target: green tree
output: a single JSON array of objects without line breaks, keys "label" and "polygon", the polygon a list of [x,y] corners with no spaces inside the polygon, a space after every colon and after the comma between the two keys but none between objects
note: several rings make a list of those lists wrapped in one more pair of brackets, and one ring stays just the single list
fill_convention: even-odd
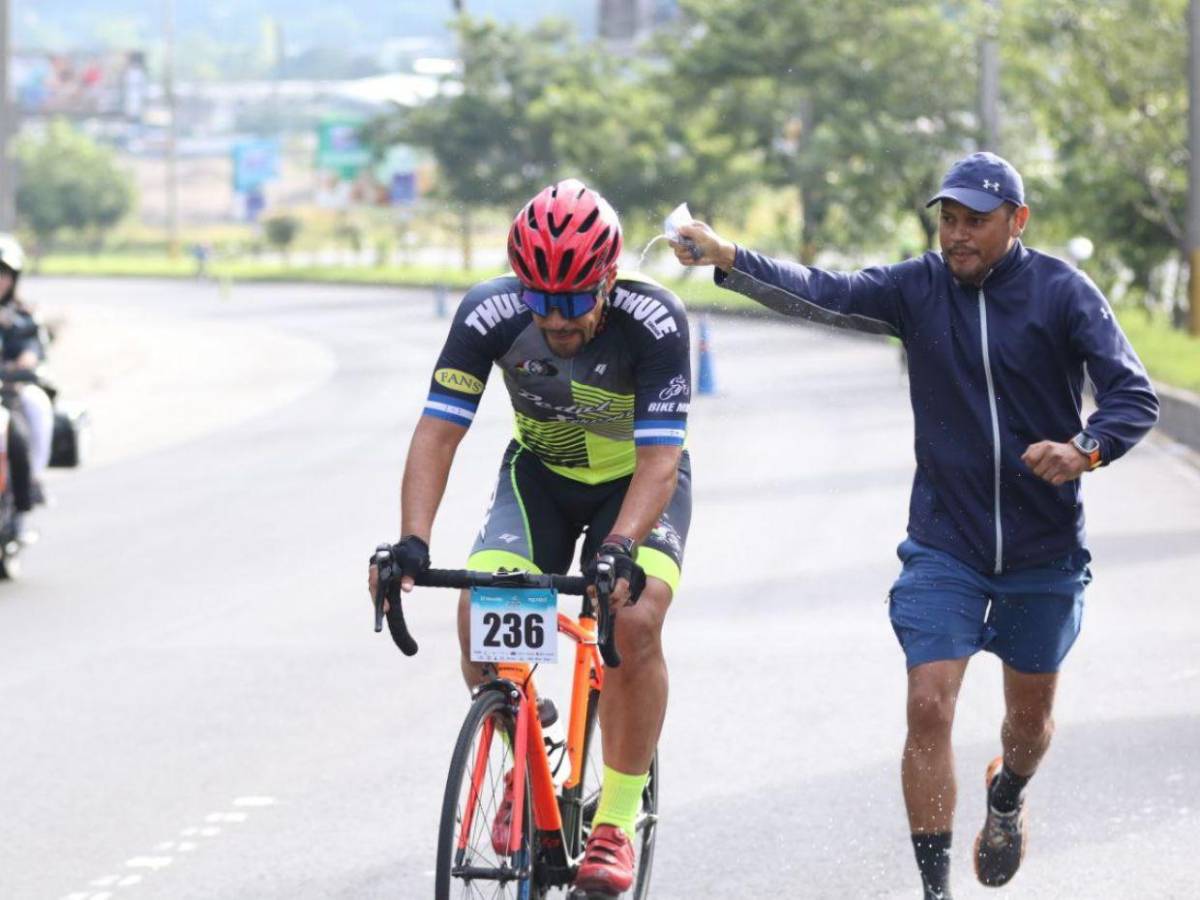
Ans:
[{"label": "green tree", "polygon": [[266,217],[262,222],[263,232],[269,244],[282,252],[286,259],[291,247],[301,228],[301,221],[294,216],[283,213]]},{"label": "green tree", "polygon": [[[915,215],[931,245],[936,230],[923,207],[948,159],[958,156],[973,143],[974,22],[956,3],[927,0],[901,0],[886,5],[872,0],[845,0],[804,3],[779,0],[683,0],[692,22],[673,52],[674,83],[683,109],[713,108],[718,128],[731,140],[731,157],[756,159],[764,181],[777,188],[796,188],[800,201],[797,248],[801,257],[810,260],[821,246],[875,243],[890,235],[898,215]],[[746,35],[754,35],[752,53],[747,50]]]},{"label": "green tree", "polygon": [[1132,272],[1134,288],[1148,292],[1154,271],[1174,253],[1184,253],[1187,192],[1187,0],[1119,0],[1086,6],[1066,0],[1011,0],[1007,17],[1011,39],[1002,45],[1007,75],[1005,89],[1020,120],[1030,122],[1052,151],[1050,160],[1036,170],[1032,185],[1048,220],[1048,227],[1062,238],[1074,233],[1089,236],[1097,247],[1096,270],[1110,278],[1122,267]]},{"label": "green tree", "polygon": [[641,62],[614,58],[603,46],[579,41],[568,24],[547,20],[527,30],[463,17],[457,21],[464,71],[442,94],[420,107],[400,110],[367,126],[366,137],[380,152],[395,142],[428,148],[439,165],[439,193],[463,215],[464,263],[469,265],[470,211],[492,205],[512,210],[546,184],[567,176],[577,176],[606,195],[626,219],[652,209],[661,217],[672,197],[681,199],[688,169],[677,164],[685,153],[670,96],[650,85],[650,70]]},{"label": "green tree", "polygon": [[98,240],[130,210],[134,194],[131,178],[117,165],[113,151],[100,145],[62,121],[54,121],[42,136],[23,135],[16,143],[16,156],[20,165],[20,179],[16,199],[18,215],[35,235],[40,247],[50,243],[60,232],[67,230]]}]

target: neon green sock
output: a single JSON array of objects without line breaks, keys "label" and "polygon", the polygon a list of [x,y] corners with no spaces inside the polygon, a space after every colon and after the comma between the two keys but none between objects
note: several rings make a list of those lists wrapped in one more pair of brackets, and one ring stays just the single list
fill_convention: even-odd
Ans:
[{"label": "neon green sock", "polygon": [[635,834],[637,817],[641,809],[642,796],[649,777],[649,772],[638,775],[630,775],[619,772],[605,765],[600,799],[593,825],[608,824],[620,827],[631,839]]}]

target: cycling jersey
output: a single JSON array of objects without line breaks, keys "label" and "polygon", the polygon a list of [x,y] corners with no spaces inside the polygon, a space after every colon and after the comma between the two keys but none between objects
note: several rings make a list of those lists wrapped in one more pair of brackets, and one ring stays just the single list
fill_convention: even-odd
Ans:
[{"label": "cycling jersey", "polygon": [[424,413],[469,428],[493,364],[500,368],[514,408],[516,440],[554,473],[593,485],[625,477],[634,471],[637,445],[684,445],[690,394],[690,354],[686,313],[680,300],[671,292],[643,275],[621,272],[607,302],[596,335],[573,357],[565,359],[553,354],[519,295],[521,284],[514,275],[502,276],[474,286],[461,301],[433,374]]}]

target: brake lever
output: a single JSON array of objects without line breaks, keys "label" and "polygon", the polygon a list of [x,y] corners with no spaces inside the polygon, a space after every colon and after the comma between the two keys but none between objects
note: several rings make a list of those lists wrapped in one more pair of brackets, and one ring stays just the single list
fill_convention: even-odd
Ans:
[{"label": "brake lever", "polygon": [[370,562],[377,567],[377,580],[373,598],[374,604],[374,633],[379,633],[383,630],[384,614],[384,607],[387,585],[391,581],[392,571],[392,564],[391,547],[387,544],[379,544]]},{"label": "brake lever", "polygon": [[615,590],[615,566],[611,556],[602,556],[597,560],[595,585],[596,591],[598,642],[602,659],[608,668],[618,668],[621,664],[621,657],[615,646],[614,622],[615,614],[611,609],[610,604],[611,593]]}]

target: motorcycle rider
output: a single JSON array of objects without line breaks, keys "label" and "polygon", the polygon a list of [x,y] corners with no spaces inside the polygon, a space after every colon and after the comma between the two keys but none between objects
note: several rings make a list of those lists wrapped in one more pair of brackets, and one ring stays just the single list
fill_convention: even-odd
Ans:
[{"label": "motorcycle rider", "polygon": [[[10,472],[12,479],[14,498],[19,516],[18,533],[28,533],[24,515],[38,502],[45,501],[40,479],[49,462],[52,444],[54,419],[53,406],[45,391],[36,384],[22,383],[17,392],[17,400],[11,411],[8,439]],[[17,297],[17,285],[26,260],[23,250],[15,236],[0,233],[0,367],[6,373],[21,370],[36,370],[46,355],[40,327],[30,308]]]}]

